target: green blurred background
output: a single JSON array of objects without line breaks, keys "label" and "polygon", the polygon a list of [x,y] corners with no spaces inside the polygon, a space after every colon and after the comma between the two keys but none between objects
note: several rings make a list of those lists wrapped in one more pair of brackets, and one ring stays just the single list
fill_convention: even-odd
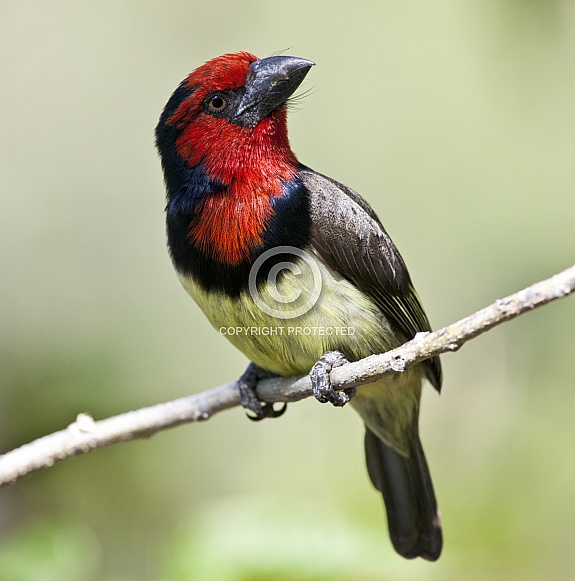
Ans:
[{"label": "green blurred background", "polygon": [[[81,410],[100,418],[203,390],[237,378],[247,361],[213,330],[177,282],[165,249],[162,176],[152,139],[157,118],[171,92],[187,73],[210,57],[245,49],[262,57],[281,50],[317,62],[303,88],[314,90],[290,115],[291,143],[302,162],[357,189],[374,206],[406,259],[434,327],[444,326],[507,294],[571,265],[575,256],[575,3],[561,0],[316,1],[5,1],[0,2],[0,448],[2,452],[69,424]],[[321,406],[311,400],[291,405],[282,420],[253,424],[236,408],[203,424],[181,427],[148,440],[115,446],[56,466],[0,490],[0,581],[374,580],[507,580],[575,578],[575,300],[570,297],[502,326],[444,358],[445,382],[441,398],[427,388],[422,406],[421,431],[438,494],[445,531],[445,552],[436,564],[404,561],[390,549],[381,499],[368,482],[362,452],[362,426],[353,411]]]}]

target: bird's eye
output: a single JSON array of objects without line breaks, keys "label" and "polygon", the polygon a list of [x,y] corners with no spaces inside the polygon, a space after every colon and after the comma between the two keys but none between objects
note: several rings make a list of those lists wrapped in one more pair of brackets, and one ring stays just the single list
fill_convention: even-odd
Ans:
[{"label": "bird's eye", "polygon": [[218,112],[223,110],[226,105],[226,101],[220,94],[215,94],[209,98],[208,103],[208,107],[211,111]]}]

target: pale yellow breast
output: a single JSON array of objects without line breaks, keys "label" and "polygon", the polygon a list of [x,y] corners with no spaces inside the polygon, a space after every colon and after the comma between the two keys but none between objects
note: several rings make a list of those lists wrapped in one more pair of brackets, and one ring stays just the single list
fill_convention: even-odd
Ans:
[{"label": "pale yellow breast", "polygon": [[372,300],[310,253],[318,268],[313,272],[303,260],[295,258],[292,270],[286,269],[270,285],[260,285],[254,296],[248,291],[233,299],[219,293],[206,293],[191,278],[180,276],[183,286],[195,300],[215,328],[224,335],[254,363],[272,372],[286,376],[307,373],[311,367],[325,352],[339,349],[355,360],[391,348],[398,344],[385,318]]}]

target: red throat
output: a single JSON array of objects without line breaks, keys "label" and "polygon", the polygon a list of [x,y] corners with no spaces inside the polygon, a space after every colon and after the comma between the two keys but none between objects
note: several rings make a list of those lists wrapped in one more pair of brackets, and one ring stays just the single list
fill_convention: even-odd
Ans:
[{"label": "red throat", "polygon": [[255,248],[262,245],[265,228],[274,212],[271,201],[282,193],[282,182],[294,179],[297,160],[290,148],[287,133],[286,109],[285,105],[270,114],[254,127],[245,127],[232,123],[226,118],[208,115],[203,110],[203,101],[210,92],[232,90],[242,87],[251,63],[259,59],[250,53],[235,53],[216,58],[206,63],[190,74],[185,84],[193,89],[189,97],[183,101],[168,121],[168,125],[175,125],[181,132],[176,141],[176,151],[191,169],[200,165],[209,178],[223,185],[223,190],[204,194],[195,211],[195,215],[189,226],[188,240],[211,258],[234,265],[250,259]]},{"label": "red throat", "polygon": [[271,199],[282,194],[282,182],[291,180],[295,177],[297,160],[290,148],[287,133],[285,107],[268,116],[254,128],[238,126],[224,119],[201,114],[186,128],[176,143],[177,151],[191,168],[201,163],[208,176],[226,186],[224,191],[206,195],[202,201],[190,226],[188,237],[195,246],[212,257],[229,264],[237,264],[249,259],[254,248],[263,245],[262,235],[273,213]]}]

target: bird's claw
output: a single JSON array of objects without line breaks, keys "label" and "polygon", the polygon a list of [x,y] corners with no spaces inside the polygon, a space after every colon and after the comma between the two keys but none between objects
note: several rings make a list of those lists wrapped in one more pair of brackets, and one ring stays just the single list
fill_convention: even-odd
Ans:
[{"label": "bird's claw", "polygon": [[356,394],[356,388],[352,387],[339,392],[334,390],[329,375],[332,369],[348,362],[344,355],[338,351],[332,351],[323,355],[313,366],[309,374],[314,397],[321,403],[330,403],[337,407],[341,407],[348,403]]},{"label": "bird's claw", "polygon": [[258,399],[256,391],[256,386],[259,379],[272,375],[256,365],[251,363],[239,380],[238,384],[240,395],[240,404],[250,413],[246,413],[247,417],[253,421],[259,421],[266,418],[276,418],[281,416],[287,410],[287,404],[284,403],[282,407],[276,410],[273,403],[263,403]]},{"label": "bird's claw", "polygon": [[272,403],[263,403],[258,399],[254,388],[240,381],[239,389],[240,391],[240,400],[241,404],[247,411],[246,416],[253,421],[259,421],[266,418],[276,418],[281,416],[287,410],[287,404],[284,403],[282,407],[276,410]]}]

